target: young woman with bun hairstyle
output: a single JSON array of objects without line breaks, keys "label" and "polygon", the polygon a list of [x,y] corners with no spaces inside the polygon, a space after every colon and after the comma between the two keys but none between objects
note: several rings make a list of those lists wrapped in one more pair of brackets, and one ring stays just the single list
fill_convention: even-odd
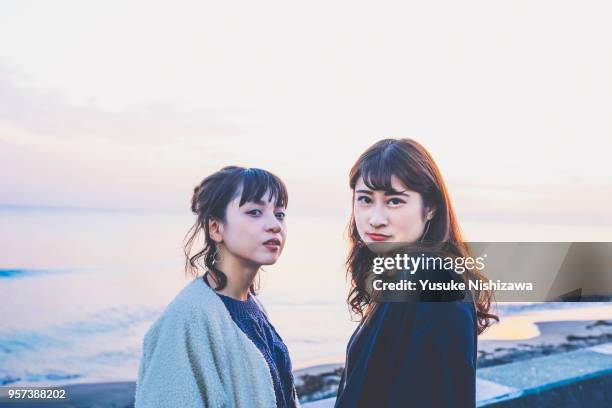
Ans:
[{"label": "young woman with bun hairstyle", "polygon": [[207,177],[195,187],[190,208],[196,216],[195,224],[188,233],[185,246],[186,271],[195,278],[176,296],[145,335],[135,398],[135,407],[208,407],[234,407],[249,408],[294,407],[298,405],[287,347],[269,320],[256,295],[256,283],[261,266],[274,264],[282,252],[286,238],[285,213],[288,197],[285,185],[277,176],[263,169],[228,166]]}]

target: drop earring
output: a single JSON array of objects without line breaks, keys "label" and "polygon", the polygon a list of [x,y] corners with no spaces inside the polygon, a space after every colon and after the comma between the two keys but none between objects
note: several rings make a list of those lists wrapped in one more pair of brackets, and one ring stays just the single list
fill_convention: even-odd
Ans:
[{"label": "drop earring", "polygon": [[426,225],[425,230],[421,237],[420,242],[423,242],[426,235],[427,235],[429,228],[429,227],[431,223],[431,219],[428,218]]},{"label": "drop earring", "polygon": [[215,245],[215,251],[213,255],[212,265],[213,263],[213,265],[217,263],[218,259],[217,260],[219,253],[218,245]]}]

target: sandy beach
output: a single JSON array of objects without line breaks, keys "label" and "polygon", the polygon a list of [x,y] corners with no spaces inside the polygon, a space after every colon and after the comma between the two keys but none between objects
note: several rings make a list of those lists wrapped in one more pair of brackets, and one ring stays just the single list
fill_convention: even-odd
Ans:
[{"label": "sandy beach", "polygon": [[516,315],[505,318],[498,324],[494,325],[479,337],[478,352],[478,367],[484,367],[574,350],[581,348],[612,342],[612,309],[609,305],[590,308],[531,312],[525,315]]}]

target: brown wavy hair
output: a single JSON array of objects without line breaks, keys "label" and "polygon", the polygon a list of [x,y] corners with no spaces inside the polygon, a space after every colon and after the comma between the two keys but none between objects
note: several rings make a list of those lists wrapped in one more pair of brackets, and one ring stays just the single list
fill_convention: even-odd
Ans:
[{"label": "brown wavy hair", "polygon": [[[444,182],[440,172],[432,157],[422,145],[411,139],[384,139],[374,144],[361,155],[350,171],[349,180],[354,202],[356,184],[361,176],[368,187],[373,190],[392,190],[391,178],[394,174],[410,189],[420,193],[423,199],[423,218],[427,208],[436,208],[435,213],[421,239],[420,246],[433,252],[455,257],[471,257],[469,247],[465,244]],[[352,312],[361,319],[365,318],[371,310],[372,300],[367,289],[367,280],[375,254],[364,245],[358,233],[353,210],[351,216],[348,231],[351,248],[346,262],[347,268],[347,276],[352,283],[347,300]],[[476,311],[478,335],[492,324],[492,320],[499,321],[499,316],[490,313],[493,294],[489,290],[475,291],[471,293]],[[481,272],[475,269],[469,269],[461,276],[465,280],[487,280]]]}]

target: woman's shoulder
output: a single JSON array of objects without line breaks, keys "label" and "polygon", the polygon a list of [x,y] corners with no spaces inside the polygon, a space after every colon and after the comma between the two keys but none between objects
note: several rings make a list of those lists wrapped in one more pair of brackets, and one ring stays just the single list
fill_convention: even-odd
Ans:
[{"label": "woman's shoulder", "polygon": [[179,292],[164,309],[157,319],[152,325],[147,334],[154,332],[162,327],[169,327],[178,328],[193,324],[205,325],[221,315],[219,312],[219,305],[223,306],[220,300],[218,300],[210,288],[205,284],[201,278],[197,278],[192,281],[182,288]]},{"label": "woman's shoulder", "polygon": [[[405,319],[409,316],[426,319],[430,321],[437,319],[448,320],[452,319],[467,320],[475,320],[476,311],[472,296],[469,290],[463,289],[450,289],[446,287],[435,287],[423,290],[420,286],[415,297],[411,297],[406,300],[381,302],[377,305],[378,315],[387,318],[396,318]],[[418,273],[415,282],[418,286],[421,280],[426,280],[437,284],[455,282],[460,281],[455,273],[451,271],[437,269],[429,271]]]},{"label": "woman's shoulder", "polygon": [[369,322],[378,327],[380,332],[386,332],[393,333],[393,336],[403,336],[397,332],[413,333],[417,332],[421,335],[436,336],[441,336],[448,339],[457,338],[472,339],[476,334],[476,314],[473,304],[469,301],[450,301],[448,302],[385,302],[380,304],[378,312],[374,317],[375,322]]},{"label": "woman's shoulder", "polygon": [[171,315],[177,314],[182,315],[194,313],[200,314],[202,311],[206,315],[211,314],[206,312],[215,307],[217,303],[220,303],[209,286],[207,286],[201,277],[193,280],[183,287],[170,303],[166,307],[165,312]]}]

